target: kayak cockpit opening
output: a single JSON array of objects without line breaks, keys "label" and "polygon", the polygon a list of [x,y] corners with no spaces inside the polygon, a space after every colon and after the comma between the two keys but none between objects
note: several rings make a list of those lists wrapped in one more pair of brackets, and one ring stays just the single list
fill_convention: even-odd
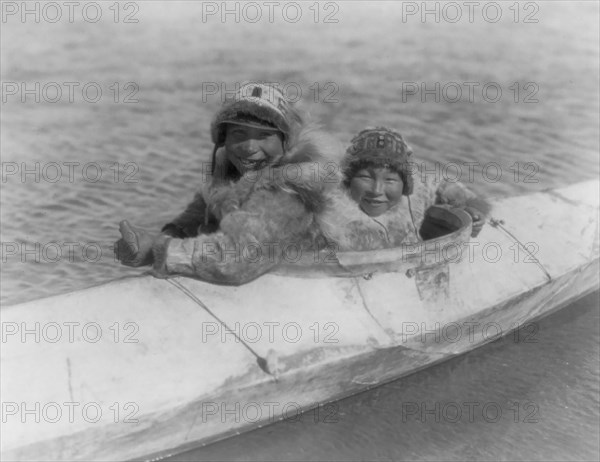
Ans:
[{"label": "kayak cockpit opening", "polygon": [[337,252],[333,249],[327,249],[304,255],[296,262],[284,262],[274,272],[278,274],[295,275],[303,277],[313,277],[332,276],[347,277],[379,272],[399,272],[426,266],[434,266],[439,264],[456,263],[461,259],[457,256],[465,243],[469,241],[472,230],[472,221],[470,216],[463,210],[437,206],[433,206],[428,209],[420,230],[422,241],[387,249],[368,251]]},{"label": "kayak cockpit opening", "polygon": [[428,241],[437,238],[449,235],[459,230],[465,226],[470,225],[471,220],[468,216],[468,223],[461,214],[456,213],[451,209],[439,206],[435,206],[429,208],[426,212],[424,219],[419,232],[423,241]]}]

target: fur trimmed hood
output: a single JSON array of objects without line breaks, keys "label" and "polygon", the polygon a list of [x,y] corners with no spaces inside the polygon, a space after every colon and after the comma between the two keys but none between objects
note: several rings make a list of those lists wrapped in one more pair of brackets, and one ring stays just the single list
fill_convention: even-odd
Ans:
[{"label": "fur trimmed hood", "polygon": [[339,189],[328,193],[326,206],[322,213],[317,216],[317,224],[324,238],[329,242],[335,243],[339,251],[374,250],[395,247],[405,243],[412,243],[418,241],[416,230],[411,218],[408,200],[404,195],[398,204],[383,214],[377,217],[371,217],[362,211],[359,206],[349,195],[346,191]]},{"label": "fur trimmed hood", "polygon": [[309,212],[319,213],[325,206],[325,193],[340,186],[342,176],[339,165],[344,154],[343,147],[339,141],[315,126],[305,128],[300,132],[296,143],[284,153],[283,157],[275,164],[256,171],[247,172],[236,182],[225,179],[217,173],[228,167],[224,149],[218,150],[216,173],[212,183],[204,193],[210,210],[220,221],[225,215],[239,208],[255,191],[266,190],[281,191],[298,196]]}]

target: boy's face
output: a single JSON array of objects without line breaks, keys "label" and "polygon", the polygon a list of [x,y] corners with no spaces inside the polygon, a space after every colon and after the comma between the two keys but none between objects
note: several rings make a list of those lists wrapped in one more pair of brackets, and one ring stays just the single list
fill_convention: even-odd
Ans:
[{"label": "boy's face", "polygon": [[367,167],[357,171],[350,181],[350,194],[353,200],[355,200],[363,211],[370,216],[375,217],[384,213],[397,204],[401,200],[404,185],[401,177],[397,172],[385,167]]},{"label": "boy's face", "polygon": [[284,154],[283,141],[283,136],[280,131],[269,127],[257,127],[227,123],[225,134],[225,147],[228,160],[234,165],[239,172],[243,174],[248,171],[258,170],[276,161]]}]

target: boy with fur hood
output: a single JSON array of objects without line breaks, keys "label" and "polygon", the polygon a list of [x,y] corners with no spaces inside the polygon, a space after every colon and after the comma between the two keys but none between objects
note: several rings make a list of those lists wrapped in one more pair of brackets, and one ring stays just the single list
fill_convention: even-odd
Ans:
[{"label": "boy with fur hood", "polygon": [[211,134],[215,147],[213,151],[213,177],[209,187],[195,196],[194,200],[181,215],[163,228],[158,238],[124,221],[119,225],[123,238],[114,246],[122,263],[129,266],[141,266],[153,263],[155,276],[184,275],[218,283],[241,284],[256,278],[279,263],[290,245],[301,249],[311,247],[316,234],[315,216],[322,211],[326,191],[338,185],[340,178],[327,176],[328,165],[341,157],[341,150],[337,141],[307,125],[276,87],[262,84],[248,84],[241,87],[233,101],[228,101],[215,116],[211,125]]},{"label": "boy with fur hood", "polygon": [[344,189],[331,192],[328,196],[328,205],[318,219],[319,227],[326,240],[337,244],[339,250],[373,250],[393,247],[422,240],[419,232],[428,208],[437,204],[461,208],[471,215],[473,222],[473,237],[479,233],[489,212],[489,205],[461,183],[448,181],[438,176],[423,176],[411,161],[412,150],[405,142],[400,133],[384,127],[364,129],[353,139],[342,164]]}]

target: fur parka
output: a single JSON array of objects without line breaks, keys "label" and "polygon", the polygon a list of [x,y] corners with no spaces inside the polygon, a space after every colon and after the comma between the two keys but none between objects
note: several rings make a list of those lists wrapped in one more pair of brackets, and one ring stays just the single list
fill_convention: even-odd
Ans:
[{"label": "fur parka", "polygon": [[317,224],[325,240],[341,251],[375,250],[395,247],[404,244],[414,243],[421,240],[420,231],[427,209],[433,205],[445,205],[461,208],[472,205],[486,215],[489,211],[488,205],[462,183],[449,181],[431,176],[423,175],[418,171],[413,175],[414,189],[412,195],[402,196],[400,202],[379,217],[371,217],[362,211],[359,206],[349,195],[348,191],[340,189],[328,192],[325,209],[317,218]]},{"label": "fur parka", "polygon": [[[323,132],[310,128],[302,131],[297,142],[276,164],[257,171],[247,172],[236,181],[227,180],[221,176],[215,176],[212,183],[176,221],[178,227],[186,233],[181,238],[165,236],[154,244],[154,270],[162,275],[179,274],[219,283],[240,284],[250,281],[277,265],[285,254],[286,250],[292,247],[295,251],[312,247],[312,241],[318,234],[316,230],[316,218],[325,206],[325,198],[330,191],[338,188],[341,178],[337,167],[344,151],[339,142]],[[205,235],[206,224],[211,222],[219,227],[216,231]]]}]

